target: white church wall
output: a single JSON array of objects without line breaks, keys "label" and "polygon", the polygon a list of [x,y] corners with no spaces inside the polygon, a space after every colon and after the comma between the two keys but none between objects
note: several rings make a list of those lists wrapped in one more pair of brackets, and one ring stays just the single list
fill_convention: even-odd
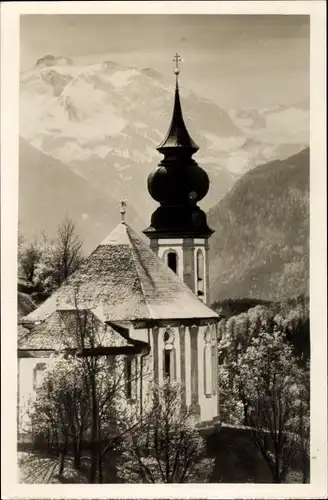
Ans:
[{"label": "white church wall", "polygon": [[[149,388],[154,379],[154,356],[157,355],[158,359],[158,381],[161,385],[164,380],[163,354],[165,347],[164,337],[167,327],[159,328],[157,353],[154,352],[154,339],[151,331],[147,329],[131,329],[130,333],[133,338],[147,342],[150,342],[150,352],[142,357],[143,374],[142,389],[140,384],[140,380],[137,381],[137,392],[143,399],[143,404],[145,404]],[[52,358],[44,357],[18,358],[18,390],[20,413],[20,429],[28,427],[29,423],[27,412],[29,401],[34,401],[36,394],[34,383],[34,369],[39,364],[44,364],[47,366],[52,363]],[[218,408],[218,396],[217,392],[209,396],[205,394],[205,381],[204,377],[205,373],[204,356],[205,343],[204,336],[208,326],[200,326],[198,332],[197,338],[198,380],[198,393],[200,409],[201,413],[200,417],[201,421],[207,421],[212,419],[217,416]],[[185,353],[185,386],[186,404],[190,407],[191,401],[191,342],[190,331],[188,327],[184,328]],[[175,365],[175,381],[181,381],[181,357],[180,334],[178,326],[171,329],[172,345],[174,349]],[[139,354],[138,359],[138,365],[140,370],[141,357]],[[206,370],[211,370],[211,366],[206,366]],[[214,324],[211,328],[215,328]]]},{"label": "white church wall", "polygon": [[38,364],[45,364],[48,368],[54,360],[48,357],[41,357],[39,358],[33,357],[31,358],[18,358],[18,398],[19,432],[25,432],[28,430],[30,423],[30,419],[28,414],[29,404],[35,400],[36,396],[36,391],[34,385],[35,378],[34,371]]},{"label": "white church wall", "polygon": [[129,326],[129,334],[131,338],[137,340],[149,343],[149,336],[148,329],[144,328],[134,328],[134,327],[131,323]]},{"label": "white church wall", "polygon": [[[203,326],[199,328],[198,343],[198,365],[199,369],[198,374],[199,403],[201,412],[200,419],[202,421],[209,421],[217,416],[217,390],[214,395],[212,389],[210,395],[205,393],[205,373],[206,371],[212,382],[212,367],[210,362],[209,366],[205,365],[205,335],[208,328],[207,326]],[[212,330],[212,327],[209,328]]]}]

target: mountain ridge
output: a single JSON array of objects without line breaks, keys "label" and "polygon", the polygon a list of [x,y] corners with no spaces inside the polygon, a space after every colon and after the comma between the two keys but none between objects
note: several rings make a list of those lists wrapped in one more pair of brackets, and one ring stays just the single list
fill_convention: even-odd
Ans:
[{"label": "mountain ridge", "polygon": [[[174,83],[152,68],[141,68],[123,65],[114,61],[104,61],[89,65],[59,64],[56,56],[47,56],[46,63],[21,74],[20,89],[20,134],[33,146],[59,160],[75,173],[106,194],[109,185],[116,200],[125,197],[135,206],[143,219],[148,219],[153,207],[151,200],[144,195],[148,174],[162,159],[155,149],[165,136],[170,122],[173,107]],[[301,117],[292,109],[284,119],[287,123],[285,132],[287,140],[283,137],[276,141],[277,123],[281,123],[279,109],[274,109],[269,119],[265,111],[253,110],[250,114],[263,125],[255,130],[247,115],[239,115],[220,107],[205,96],[200,96],[184,85],[181,78],[180,93],[184,117],[188,130],[200,148],[195,158],[209,174],[212,189],[202,203],[205,210],[216,204],[246,170],[273,158],[287,156],[300,150],[306,137],[307,111],[302,112]],[[302,122],[305,128],[298,132],[297,123]],[[293,120],[293,127],[288,126],[288,119]]]},{"label": "mountain ridge", "polygon": [[283,299],[303,294],[308,296],[309,261],[309,147],[299,153],[285,160],[278,160],[261,165],[246,173],[233,187],[221,201],[208,212],[209,225],[216,231],[210,241],[210,257],[211,295],[212,302],[229,298],[241,298],[245,297],[269,300]]},{"label": "mountain ridge", "polygon": [[[21,229],[33,238],[46,228],[53,233],[66,212],[73,218],[89,252],[119,222],[119,202],[122,197],[128,201],[128,221],[139,232],[147,226],[156,205],[147,192],[147,177],[162,159],[156,148],[166,135],[172,115],[174,87],[162,74],[150,67],[140,69],[111,61],[104,61],[90,65],[77,65],[69,59],[47,55],[31,70],[20,75],[20,132],[23,138],[20,144],[20,211]],[[301,182],[302,166],[293,171],[287,161],[309,163],[304,157],[309,135],[308,103],[307,99],[286,105],[278,105],[265,109],[225,109],[180,84],[180,94],[185,122],[191,135],[200,147],[194,158],[208,173],[210,180],[210,191],[200,205],[209,215],[209,223],[216,231],[210,242],[211,274],[213,286],[213,299],[247,295],[275,299],[268,288],[268,282],[273,290],[304,291],[306,279],[302,281],[300,275],[307,272],[306,228],[297,220],[297,227],[301,228],[302,239],[292,230],[289,236],[284,222],[297,219],[297,209],[307,218],[306,182]],[[274,210],[273,219],[268,225],[262,214],[271,220],[267,207],[271,203]],[[282,277],[281,268],[289,278],[290,285]],[[277,199],[285,211],[278,214]],[[287,186],[285,191],[278,190],[279,184]],[[33,149],[26,152],[27,145]],[[50,162],[52,169],[46,168]]]}]

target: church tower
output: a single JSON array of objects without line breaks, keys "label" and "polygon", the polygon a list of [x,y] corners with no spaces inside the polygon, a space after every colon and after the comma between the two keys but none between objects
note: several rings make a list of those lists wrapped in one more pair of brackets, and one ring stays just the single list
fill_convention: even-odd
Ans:
[{"label": "church tower", "polygon": [[180,100],[178,76],[180,72],[179,65],[180,58],[177,53],[174,59],[176,66],[174,72],[176,76],[176,81],[173,114],[170,126],[164,141],[156,149],[164,156],[158,167],[151,172],[148,178],[148,190],[153,199],[157,201],[160,205],[151,216],[151,224],[144,232],[150,240],[150,246],[205,304],[210,304],[209,289],[209,275],[208,240],[213,232],[207,225],[206,215],[197,204],[205,197],[209,189],[209,179],[207,174],[192,157],[200,149],[190,136],[184,122]]}]

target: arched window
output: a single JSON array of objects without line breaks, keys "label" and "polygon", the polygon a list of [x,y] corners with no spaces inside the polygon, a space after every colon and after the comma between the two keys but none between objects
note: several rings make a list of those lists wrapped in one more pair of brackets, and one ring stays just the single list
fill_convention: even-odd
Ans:
[{"label": "arched window", "polygon": [[163,361],[163,374],[164,380],[174,381],[176,378],[176,352],[174,346],[174,334],[173,330],[169,329],[165,331],[163,339],[164,340]]},{"label": "arched window", "polygon": [[34,368],[33,373],[33,388],[35,391],[41,388],[43,382],[44,376],[44,370],[45,372],[47,366],[46,363],[37,363]]},{"label": "arched window", "polygon": [[196,290],[198,298],[199,297],[204,297],[204,292],[205,294],[204,287],[204,257],[203,253],[201,249],[197,249],[196,260],[196,272],[197,286]]},{"label": "arched window", "polygon": [[178,263],[177,253],[174,251],[170,250],[167,254],[167,264],[170,269],[174,272],[177,273],[177,261]]}]

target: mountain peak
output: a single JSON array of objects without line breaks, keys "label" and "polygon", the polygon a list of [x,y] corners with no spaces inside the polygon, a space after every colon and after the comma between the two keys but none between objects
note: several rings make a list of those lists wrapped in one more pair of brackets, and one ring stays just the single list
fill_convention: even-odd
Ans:
[{"label": "mountain peak", "polygon": [[51,54],[46,54],[37,60],[34,67],[42,67],[60,65],[73,65],[73,61],[71,58],[64,56],[55,56]]},{"label": "mountain peak", "polygon": [[164,81],[165,80],[163,75],[158,71],[150,67],[146,67],[141,70],[142,73],[151,78],[152,78],[156,79],[160,81]]},{"label": "mountain peak", "polygon": [[110,60],[106,60],[102,62],[102,68],[104,69],[111,70],[115,70],[121,67],[122,66],[118,63],[114,61]]}]

